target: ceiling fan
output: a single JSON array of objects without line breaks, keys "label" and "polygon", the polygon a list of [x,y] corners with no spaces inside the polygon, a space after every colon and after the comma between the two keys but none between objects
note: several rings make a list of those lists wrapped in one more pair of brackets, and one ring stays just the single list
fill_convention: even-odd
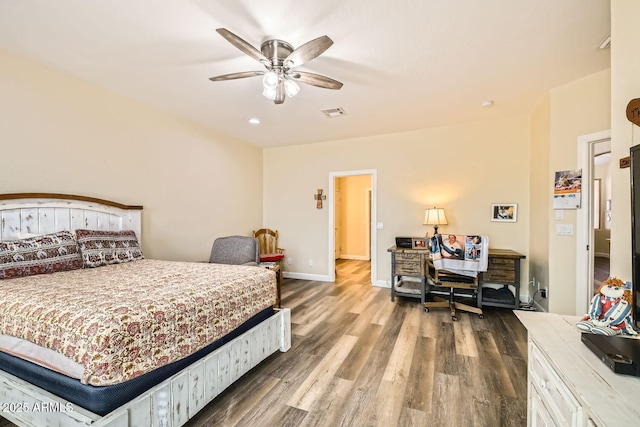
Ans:
[{"label": "ceiling fan", "polygon": [[300,82],[322,88],[339,90],[344,84],[326,76],[303,71],[297,71],[293,69],[317,57],[327,50],[334,42],[326,35],[312,40],[295,49],[287,42],[276,39],[270,39],[262,42],[260,51],[241,38],[224,28],[218,28],[217,32],[238,49],[263,64],[267,71],[249,71],[239,72],[212,77],[208,80],[215,81],[221,81],[258,76],[263,76],[263,96],[277,104],[283,104],[285,96],[293,97],[299,92],[300,88],[296,82]]}]

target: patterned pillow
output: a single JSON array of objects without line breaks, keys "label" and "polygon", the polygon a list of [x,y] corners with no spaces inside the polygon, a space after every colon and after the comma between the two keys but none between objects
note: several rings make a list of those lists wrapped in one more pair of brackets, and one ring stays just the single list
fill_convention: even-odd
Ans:
[{"label": "patterned pillow", "polygon": [[143,255],[138,241],[134,231],[130,230],[118,231],[107,231],[79,229],[76,232],[76,237],[82,258],[83,263],[83,267],[88,268],[133,261],[143,259]]},{"label": "patterned pillow", "polygon": [[24,239],[9,241],[0,241],[0,279],[5,279],[77,269],[82,268],[82,261],[74,235],[68,231],[53,233]]}]

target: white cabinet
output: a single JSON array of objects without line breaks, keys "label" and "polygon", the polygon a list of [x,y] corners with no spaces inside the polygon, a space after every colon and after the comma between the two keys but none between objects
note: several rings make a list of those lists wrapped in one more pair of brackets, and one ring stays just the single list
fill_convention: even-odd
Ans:
[{"label": "white cabinet", "polygon": [[562,316],[556,314],[520,311],[516,310],[515,313],[528,331],[528,426],[533,427],[544,426],[607,427],[640,426],[640,378],[626,375],[616,374],[609,368],[580,341],[580,332],[575,325],[578,318],[574,316]]},{"label": "white cabinet", "polygon": [[578,427],[582,426],[583,412],[580,404],[546,360],[534,341],[529,340],[528,349],[528,386],[530,405],[536,405],[536,409],[532,413],[531,426],[565,426]]}]

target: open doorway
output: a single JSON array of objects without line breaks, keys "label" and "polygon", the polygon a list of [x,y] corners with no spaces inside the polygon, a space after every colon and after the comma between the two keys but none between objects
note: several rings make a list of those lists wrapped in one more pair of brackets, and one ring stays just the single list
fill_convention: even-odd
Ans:
[{"label": "open doorway", "polygon": [[602,284],[610,276],[610,246],[611,224],[612,219],[611,210],[611,147],[610,140],[594,143],[594,150],[593,177],[593,196],[594,234],[594,274],[589,296],[595,295]]},{"label": "open doorway", "polygon": [[335,177],[335,226],[335,248],[336,277],[345,276],[357,277],[367,275],[359,280],[370,280],[371,200],[371,175],[366,175]]},{"label": "open doorway", "polygon": [[[609,231],[613,218],[599,212],[610,209],[611,200],[610,179],[601,177],[600,181],[596,181],[599,170],[596,166],[596,158],[610,150],[611,132],[608,130],[601,132],[582,136],[578,138],[578,168],[582,170],[582,208],[578,210],[576,228],[576,297],[575,314],[581,316],[588,311],[589,304],[596,286],[596,226],[600,226],[608,221]],[[603,246],[598,246],[598,250],[603,251]],[[600,202],[596,202],[596,198],[600,198]],[[606,156],[597,161],[607,158]],[[608,246],[609,241],[605,240]]]},{"label": "open doorway", "polygon": [[340,172],[330,173],[330,196],[329,245],[329,277],[335,282],[339,268],[349,268],[348,274],[353,275],[354,271],[368,275],[365,280],[375,284],[376,278],[376,236],[373,226],[376,221],[376,170],[364,170],[362,171]]}]

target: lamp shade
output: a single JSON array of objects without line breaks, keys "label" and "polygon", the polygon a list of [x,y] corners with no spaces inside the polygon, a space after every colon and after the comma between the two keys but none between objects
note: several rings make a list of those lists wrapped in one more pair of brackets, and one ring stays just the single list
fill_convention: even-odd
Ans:
[{"label": "lamp shade", "polygon": [[425,215],[423,225],[447,225],[448,223],[446,217],[445,212],[443,208],[439,208],[433,207],[435,208],[425,209]]},{"label": "lamp shade", "polygon": [[445,212],[443,208],[439,208],[433,207],[435,208],[425,209],[425,215],[423,223],[425,225],[434,225],[434,235],[438,234],[438,225],[444,225],[448,224],[446,217]]}]

